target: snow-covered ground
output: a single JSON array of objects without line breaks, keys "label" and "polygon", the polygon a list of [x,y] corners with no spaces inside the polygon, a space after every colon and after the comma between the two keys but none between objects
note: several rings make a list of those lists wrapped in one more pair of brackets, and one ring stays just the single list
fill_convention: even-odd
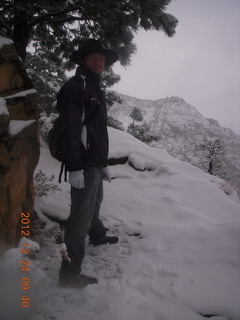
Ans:
[{"label": "snow-covered ground", "polygon": [[[187,163],[177,160],[164,151],[147,146],[124,132],[109,128],[110,138],[110,158],[128,157],[133,166],[127,164],[110,166],[114,178],[111,183],[104,183],[105,195],[102,207],[102,218],[110,233],[119,235],[119,244],[91,247],[86,240],[86,255],[83,267],[83,273],[98,277],[98,284],[90,285],[83,289],[59,288],[57,284],[61,258],[59,253],[62,245],[54,243],[53,235],[57,225],[44,217],[43,212],[53,217],[64,220],[69,214],[70,199],[69,184],[64,182],[60,186],[61,190],[36,200],[35,206],[41,219],[45,219],[47,223],[45,231],[49,233],[49,240],[45,241],[36,255],[37,259],[31,259],[29,276],[32,288],[23,293],[31,298],[31,307],[25,308],[18,306],[23,289],[15,290],[14,296],[11,290],[10,298],[5,294],[5,306],[8,313],[6,320],[26,319],[37,320],[198,320],[209,318],[216,320],[240,320],[240,204],[235,192],[222,180],[207,174]],[[41,151],[41,158],[36,172],[41,169],[48,176],[55,175],[56,185],[59,172],[59,163],[50,157],[47,147],[43,144]],[[18,277],[23,277],[19,267],[22,258],[19,249],[12,249],[6,252],[5,260],[1,262],[6,274],[10,275],[13,269],[17,270]],[[10,313],[6,306],[15,298],[18,302],[17,319],[13,306]],[[30,243],[32,250],[38,250],[37,244]]]}]

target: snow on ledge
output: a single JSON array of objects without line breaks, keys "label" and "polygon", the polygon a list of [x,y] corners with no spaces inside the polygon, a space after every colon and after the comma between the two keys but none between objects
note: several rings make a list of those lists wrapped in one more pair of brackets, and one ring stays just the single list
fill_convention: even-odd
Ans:
[{"label": "snow on ledge", "polygon": [[0,115],[9,115],[9,112],[6,106],[6,102],[5,99],[0,97]]},{"label": "snow on ledge", "polygon": [[8,96],[3,97],[6,99],[10,99],[15,98],[24,97],[28,95],[37,93],[38,92],[34,89],[27,89],[29,90],[22,91],[15,94]]},{"label": "snow on ledge", "polygon": [[7,38],[0,37],[0,48],[5,45],[8,45],[13,44],[13,41]]},{"label": "snow on ledge", "polygon": [[21,120],[11,120],[9,124],[9,134],[12,136],[16,135],[22,131],[25,128],[36,122],[36,120],[25,120],[27,121]]}]

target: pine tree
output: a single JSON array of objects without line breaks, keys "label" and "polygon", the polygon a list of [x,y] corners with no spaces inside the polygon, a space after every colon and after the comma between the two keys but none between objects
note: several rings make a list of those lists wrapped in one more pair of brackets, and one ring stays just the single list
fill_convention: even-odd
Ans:
[{"label": "pine tree", "polygon": [[210,140],[203,143],[197,146],[196,149],[201,151],[204,158],[204,164],[203,164],[206,170],[209,174],[218,176],[224,178],[226,175],[224,163],[224,146],[223,142],[219,139],[213,139],[215,140]]},{"label": "pine tree", "polygon": [[134,128],[134,125],[135,121],[139,122],[143,121],[143,117],[141,112],[140,109],[136,108],[138,107],[133,107],[131,112],[129,116],[133,119],[133,123],[131,125],[132,128]]},{"label": "pine tree", "polygon": [[146,122],[144,122],[139,125],[135,125],[135,121],[140,122],[142,122],[144,119],[142,113],[140,109],[136,107],[133,107],[131,112],[129,116],[133,119],[133,122],[128,126],[127,131],[129,133],[138,139],[146,143],[152,143],[150,142],[155,141],[159,138],[156,135],[151,132],[150,127]]},{"label": "pine tree", "polygon": [[164,11],[171,0],[134,0],[130,1],[126,0],[117,1],[113,0],[75,0],[67,1],[63,0],[53,1],[40,0],[34,1],[10,0],[2,0],[0,6],[0,35],[9,38],[13,40],[17,51],[22,60],[25,61],[28,47],[32,41],[38,42],[40,48],[52,52],[56,55],[67,59],[77,44],[80,37],[89,37],[100,38],[103,42],[119,52],[121,63],[126,66],[130,61],[130,57],[135,52],[135,47],[132,42],[135,32],[140,28],[147,30],[155,29],[163,31],[170,37],[174,35],[177,23],[177,19]]},{"label": "pine tree", "polygon": [[108,121],[107,123],[109,127],[112,127],[122,131],[124,131],[124,128],[122,122],[118,121],[120,120],[114,119],[114,118],[110,116],[109,118],[108,116]]},{"label": "pine tree", "polygon": [[[153,29],[163,31],[170,37],[174,36],[176,26],[178,22],[174,16],[165,12],[167,6],[172,0],[122,0],[118,1],[112,0],[75,0],[67,1],[63,0],[53,1],[39,0],[35,1],[9,0],[1,0],[0,7],[0,36],[6,37],[13,40],[18,54],[22,59],[31,75],[34,85],[40,94],[40,109],[44,109],[48,113],[55,90],[62,82],[65,70],[71,70],[76,66],[68,59],[73,50],[77,49],[80,38],[99,38],[105,46],[110,46],[119,53],[121,65],[130,65],[131,57],[137,49],[133,43],[134,33],[141,28],[148,30]],[[103,85],[108,88],[121,79],[114,74],[110,67],[103,79]],[[114,94],[110,92],[107,97],[107,101],[110,106]],[[61,69],[54,72],[55,65]],[[40,70],[39,65],[44,65],[44,70]],[[44,94],[49,96],[45,102]]]},{"label": "pine tree", "polygon": [[[33,53],[27,53],[26,62],[28,74],[33,82],[34,87],[38,93],[38,107],[41,114],[44,110],[48,116],[51,112],[55,112],[56,110],[53,105],[56,99],[56,94],[60,88],[66,80],[64,64],[61,58],[54,59],[54,56],[50,64],[45,51],[37,47]],[[49,55],[52,53],[48,53],[48,57]]]},{"label": "pine tree", "polygon": [[145,122],[144,123],[140,125],[135,125],[133,128],[132,124],[129,125],[127,129],[128,134],[129,133],[141,141],[151,145],[152,141],[156,141],[160,138],[158,136],[151,132],[150,126]]}]

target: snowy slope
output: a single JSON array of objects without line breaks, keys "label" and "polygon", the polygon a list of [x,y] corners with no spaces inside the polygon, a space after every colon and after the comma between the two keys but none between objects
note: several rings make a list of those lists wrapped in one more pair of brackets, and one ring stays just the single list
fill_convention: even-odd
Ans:
[{"label": "snowy slope", "polygon": [[[239,298],[240,294],[240,254],[239,250],[240,230],[240,204],[234,191],[225,184],[223,180],[208,175],[190,164],[175,159],[165,151],[147,146],[126,133],[109,128],[110,138],[110,158],[127,157],[132,166],[127,163],[110,166],[114,177],[111,183],[105,183],[105,196],[102,208],[102,217],[106,226],[110,228],[111,232],[118,235],[120,239],[118,244],[91,248],[86,241],[86,256],[83,267],[83,273],[97,277],[100,283],[81,289],[62,289],[57,286],[58,272],[60,265],[59,245],[55,243],[53,238],[55,223],[51,222],[47,224],[49,238],[42,244],[36,260],[31,260],[31,270],[29,275],[32,285],[30,293],[32,307],[18,310],[18,317],[23,314],[23,319],[40,320],[127,320],[203,320],[207,317],[216,320],[240,320]],[[37,200],[35,206],[41,218],[43,213],[63,219],[68,218],[70,202],[68,182],[60,185],[62,190]],[[41,158],[37,170],[41,169],[49,176],[53,173],[57,179],[60,164],[50,157],[48,150],[44,144],[41,149]],[[9,261],[21,259],[15,252],[9,252],[2,265],[12,265]],[[14,312],[12,308],[7,319],[14,320]]]},{"label": "snowy slope", "polygon": [[204,118],[195,108],[180,98],[176,97],[161,99],[155,101],[147,100],[143,100],[123,95],[120,95],[123,104],[115,103],[108,112],[110,116],[122,122],[125,130],[132,121],[129,116],[133,107],[137,107],[142,113],[144,120],[151,129],[151,133],[159,137],[158,141],[152,143],[154,146],[165,150],[178,159],[186,161],[202,169],[204,160],[202,153],[196,150],[196,146],[206,141],[220,139],[225,146],[225,154],[223,162],[223,166],[228,173],[226,175],[227,180],[240,192],[240,137],[231,130],[220,126],[216,120]]}]

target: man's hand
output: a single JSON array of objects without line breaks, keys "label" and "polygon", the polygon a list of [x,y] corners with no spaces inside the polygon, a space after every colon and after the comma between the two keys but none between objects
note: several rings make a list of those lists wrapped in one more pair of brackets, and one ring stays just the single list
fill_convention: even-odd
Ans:
[{"label": "man's hand", "polygon": [[80,170],[78,171],[70,171],[69,174],[69,183],[70,183],[72,187],[79,189],[81,189],[85,187],[84,180],[84,170]]},{"label": "man's hand", "polygon": [[108,167],[104,167],[103,170],[103,179],[109,182],[110,184],[111,180],[111,176],[112,177],[110,169]]}]

